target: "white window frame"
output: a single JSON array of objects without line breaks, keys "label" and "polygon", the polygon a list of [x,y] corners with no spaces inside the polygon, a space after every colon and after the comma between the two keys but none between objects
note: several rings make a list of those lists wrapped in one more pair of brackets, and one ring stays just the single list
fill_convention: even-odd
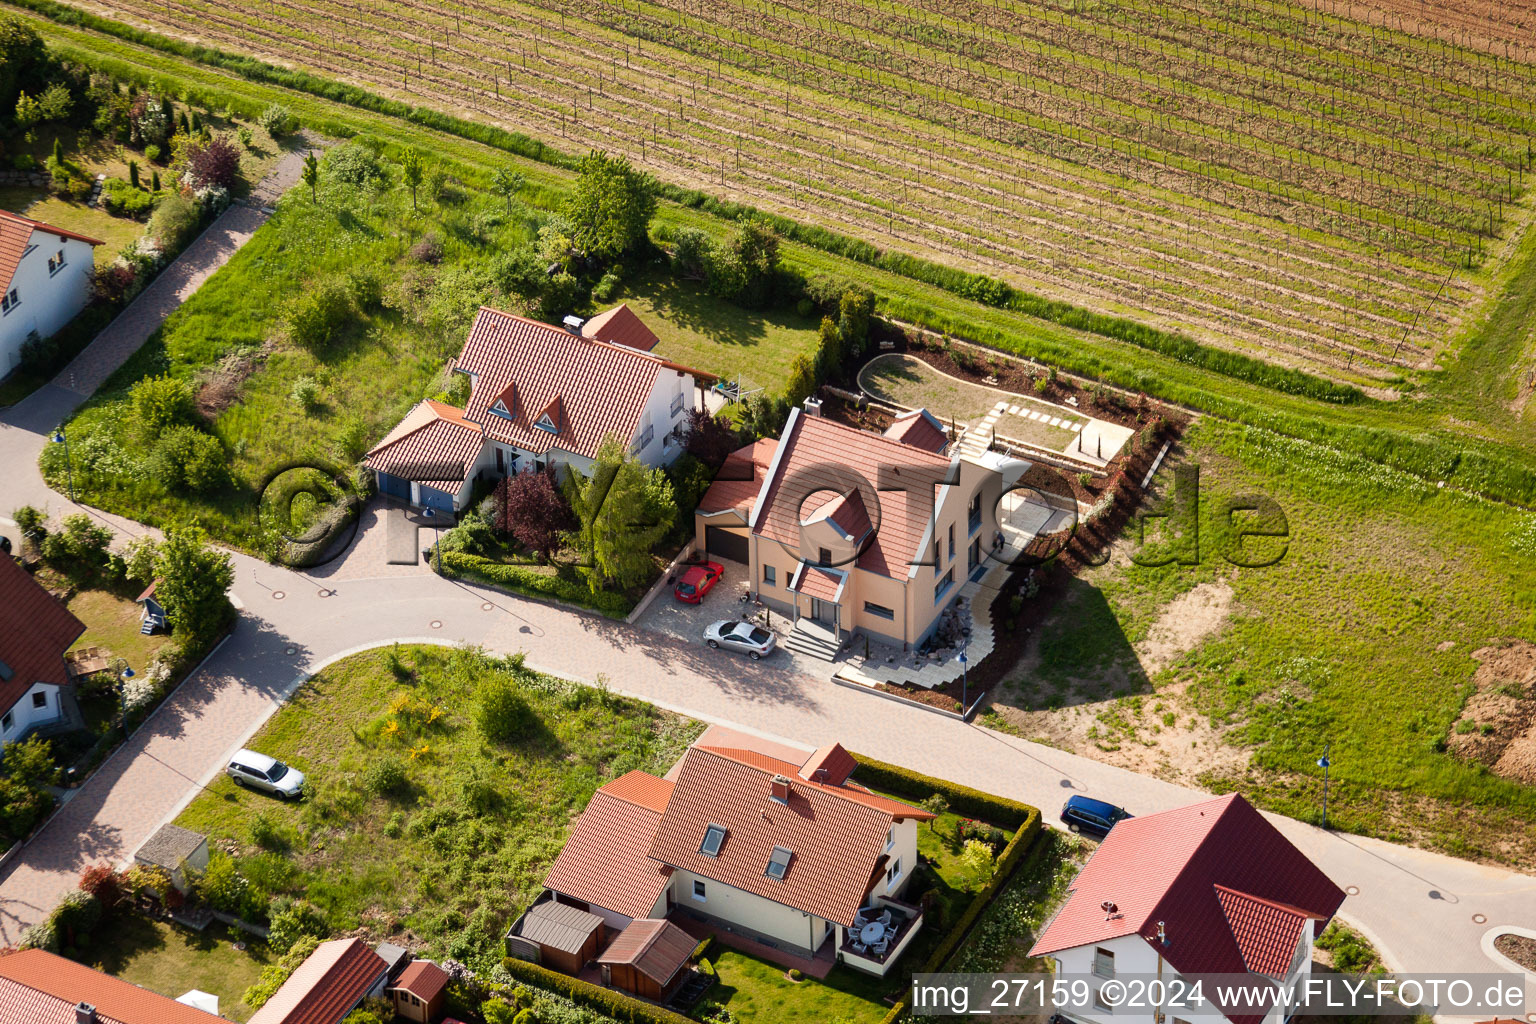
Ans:
[{"label": "white window frame", "polygon": [[707,902],[707,889],[706,884],[703,880],[695,878],[692,885],[692,899],[701,902]]},{"label": "white window frame", "polygon": [[898,881],[902,876],[902,870],[901,859],[899,856],[887,871],[886,884],[888,889]]},{"label": "white window frame", "polygon": [[1096,946],[1093,952],[1091,973],[1096,977],[1109,978],[1115,977],[1115,955],[1113,951]]},{"label": "white window frame", "polygon": [[776,586],[776,567],[769,564],[764,564],[763,569],[763,584],[766,586]]},{"label": "white window frame", "polygon": [[32,705],[34,709],[40,710],[48,708],[48,696],[46,691],[38,690],[32,696]]},{"label": "white window frame", "polygon": [[11,732],[14,725],[14,716],[12,712],[8,711],[2,716],[0,716],[0,732],[7,734]]},{"label": "white window frame", "polygon": [[66,266],[65,250],[61,248],[55,255],[49,258],[48,264],[50,277],[54,275]]},{"label": "white window frame", "polygon": [[17,289],[12,288],[0,295],[0,314],[7,314],[19,306],[19,297]]},{"label": "white window frame", "polygon": [[889,852],[894,844],[894,824],[888,831],[887,839],[882,852]]}]

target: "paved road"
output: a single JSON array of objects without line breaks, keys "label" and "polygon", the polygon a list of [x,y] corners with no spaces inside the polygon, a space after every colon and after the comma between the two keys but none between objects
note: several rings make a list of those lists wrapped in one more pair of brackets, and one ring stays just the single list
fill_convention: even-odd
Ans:
[{"label": "paved road", "polygon": [[[1052,817],[1066,795],[1077,791],[1112,797],[1139,814],[1186,804],[1206,795],[792,672],[786,664],[750,663],[674,637],[396,567],[369,578],[363,560],[383,546],[359,542],[348,563],[309,573],[292,572],[237,554],[234,595],[244,611],[235,634],[76,795],[0,880],[0,942],[13,942],[21,929],[41,917],[91,862],[126,859],[159,824],[179,811],[218,770],[226,753],[241,745],[300,679],[344,653],[395,640],[479,643],[496,652],[524,651],[534,667],[591,683],[603,676],[612,688],[694,716],[807,746],[840,740],[853,750],[1039,805]],[[1395,968],[1416,971],[1500,969],[1481,950],[1479,940],[1491,927],[1536,921],[1536,878],[1356,837],[1330,834],[1288,819],[1275,821],[1342,886],[1354,888],[1343,913],[1370,934]],[[47,432],[79,399],[79,395],[50,386],[0,417],[0,510],[31,501],[59,515],[72,507],[44,486],[34,466]],[[143,532],[137,525],[103,516],[123,532]]]}]

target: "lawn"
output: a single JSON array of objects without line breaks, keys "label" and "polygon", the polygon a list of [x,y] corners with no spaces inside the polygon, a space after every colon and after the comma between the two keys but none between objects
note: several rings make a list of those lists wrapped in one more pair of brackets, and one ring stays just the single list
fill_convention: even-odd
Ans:
[{"label": "lawn", "polygon": [[[262,967],[272,960],[264,942],[244,933],[232,933],[217,921],[200,933],[167,922],[156,921],[125,911],[94,932],[91,953],[77,958],[94,968],[173,999],[195,988],[218,996],[220,1016],[243,1022],[255,1011],[240,999],[245,989],[257,980]],[[247,944],[243,951],[232,948],[237,941]]]},{"label": "lawn", "polygon": [[827,1024],[831,1022],[858,1024],[881,1021],[889,1008],[881,999],[895,987],[892,980],[878,978],[836,965],[823,982],[809,977],[798,983],[789,980],[783,967],[734,950],[726,950],[713,962],[719,979],[698,1007],[700,1014],[712,1004],[725,1004],[736,1019],[748,1024]]},{"label": "lawn", "polygon": [[140,631],[142,608],[132,600],[105,590],[80,590],[68,602],[68,609],[86,625],[86,631],[70,650],[94,646],[105,648],[111,658],[123,657],[136,672],[142,672],[158,652],[170,639],[168,634],[145,636]]},{"label": "lawn", "polygon": [[[663,774],[700,730],[698,725],[638,702],[513,668],[473,650],[411,646],[356,655],[331,666],[307,683],[247,744],[304,770],[314,795],[295,805],[240,789],[222,774],[177,818],[177,824],[238,844],[237,866],[261,894],[301,894],[321,908],[335,934],[363,928],[377,938],[410,935],[431,955],[455,957],[485,971],[501,959],[504,928],[541,890],[544,874],[564,843],[568,827],[599,785],[635,768]],[[525,738],[506,745],[486,740],[473,718],[482,689],[510,680],[537,717]],[[393,783],[380,782],[387,767],[403,776]]]},{"label": "lawn", "polygon": [[84,203],[52,195],[47,190],[22,187],[0,187],[0,208],[61,228],[94,238],[106,243],[94,249],[95,265],[100,268],[109,265],[128,244],[143,234],[144,224],[133,219],[111,215],[101,208],[93,208]]},{"label": "lawn", "polygon": [[815,350],[819,317],[802,317],[792,309],[751,311],[714,299],[696,282],[676,278],[665,270],[651,269],[627,284],[618,301],[626,302],[652,329],[660,339],[655,351],[671,360],[734,381],[739,374],[745,387],[763,387],[779,392],[789,377],[789,366],[797,354]]},{"label": "lawn", "polygon": [[[1079,434],[1065,427],[1069,423],[1087,424],[1088,418],[1070,413],[1052,404],[998,389],[980,386],[948,376],[921,359],[905,354],[887,354],[870,361],[859,373],[859,384],[864,391],[875,398],[907,409],[924,407],[940,419],[966,425],[982,421],[1001,400],[1020,409],[1021,415],[1006,415],[996,423],[997,434],[1058,451],[1065,450]],[[1060,425],[1050,425],[1049,419],[1059,419]],[[1030,412],[1038,414],[1039,419],[1028,419]]]},{"label": "lawn", "polygon": [[[1021,730],[1118,763],[1155,771],[1157,758],[1215,791],[1240,790],[1275,811],[1316,819],[1322,780],[1314,762],[1331,742],[1330,825],[1468,856],[1520,862],[1536,851],[1536,780],[1514,765],[1502,776],[1446,749],[1486,649],[1531,636],[1536,599],[1536,515],[1427,484],[1363,460],[1277,435],[1205,419],[1194,424],[1177,459],[1200,466],[1199,564],[1149,568],[1117,556],[1070,587],[1067,602],[1038,629],[1039,644],[1018,670],[1026,687],[1007,702],[1024,713]],[[1226,498],[1265,494],[1281,505],[1290,526],[1284,556],[1272,567],[1239,569],[1222,556],[1230,534],[1219,517]],[[1229,593],[1225,611],[1211,617],[1210,605],[1190,600],[1203,594]],[[1093,723],[1087,737],[1062,725]],[[1485,685],[1517,688],[1521,682],[1494,680]],[[1171,468],[1164,467],[1158,485],[1166,490]]]}]

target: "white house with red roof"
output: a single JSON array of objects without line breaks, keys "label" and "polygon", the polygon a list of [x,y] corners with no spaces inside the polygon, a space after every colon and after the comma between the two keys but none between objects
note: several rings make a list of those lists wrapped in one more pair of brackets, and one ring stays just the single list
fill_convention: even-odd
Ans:
[{"label": "white house with red roof", "polygon": [[22,347],[32,335],[45,339],[58,331],[80,311],[90,298],[95,246],[104,242],[0,209],[0,379],[6,376],[20,365]]},{"label": "white house with red roof", "polygon": [[932,813],[872,792],[849,779],[858,762],[836,743],[809,753],[717,728],[706,732],[663,780],[636,770],[598,789],[544,881],[556,900],[595,915],[620,934],[637,921],[667,918],[696,934],[713,929],[828,966],[837,960],[869,973],[884,975],[922,927],[922,910],[902,898],[917,863],[917,829]]},{"label": "white house with red roof", "polygon": [[72,680],[63,656],[85,631],[85,625],[8,555],[0,555],[0,746],[23,738],[34,729],[79,723],[79,715]]},{"label": "white house with red roof", "polygon": [[829,660],[854,630],[903,647],[923,643],[967,582],[996,564],[989,558],[998,529],[997,506],[1004,489],[1028,470],[1028,463],[991,453],[981,462],[953,452],[944,425],[923,409],[899,416],[884,433],[873,433],[820,416],[818,402],[808,401],[805,408],[793,410],[778,441],[763,440],[730,456],[695,510],[696,544],[709,555],[746,564],[753,595],[797,623],[788,645]]},{"label": "white house with red roof", "polygon": [[464,409],[433,401],[420,402],[363,460],[375,472],[380,492],[425,507],[451,512],[462,510],[478,480],[553,467],[587,472],[606,438],[615,437],[648,466],[661,467],[682,454],[673,432],[699,402],[698,379],[707,376],[649,352],[657,338],[626,305],[584,322],[571,316],[561,328],[483,306],[453,367],[470,380],[470,394]]},{"label": "white house with red roof", "polygon": [[[1346,894],[1241,796],[1233,794],[1160,813],[1119,821],[1073,882],[1067,901],[1038,938],[1029,956],[1053,958],[1056,974],[1092,978],[1096,1006],[1102,981],[1121,976],[1253,975],[1294,991],[1310,975],[1312,943],[1343,902]],[[1275,1004],[1266,1014],[1245,1006],[1226,1012],[1234,1024],[1279,1024],[1287,1014]],[[1066,1016],[1082,1022],[1110,1022],[1117,1016],[1104,1006],[1101,1013],[1073,1011]]]}]

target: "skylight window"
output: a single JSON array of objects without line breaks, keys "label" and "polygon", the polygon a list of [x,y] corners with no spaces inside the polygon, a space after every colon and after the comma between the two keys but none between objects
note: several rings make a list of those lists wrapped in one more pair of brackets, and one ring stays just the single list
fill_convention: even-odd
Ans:
[{"label": "skylight window", "polygon": [[765,872],[768,877],[782,880],[785,876],[791,859],[793,855],[792,851],[776,846],[771,855]]},{"label": "skylight window", "polygon": [[700,852],[711,857],[717,857],[727,833],[724,827],[712,824],[708,826],[706,833],[700,848]]}]

